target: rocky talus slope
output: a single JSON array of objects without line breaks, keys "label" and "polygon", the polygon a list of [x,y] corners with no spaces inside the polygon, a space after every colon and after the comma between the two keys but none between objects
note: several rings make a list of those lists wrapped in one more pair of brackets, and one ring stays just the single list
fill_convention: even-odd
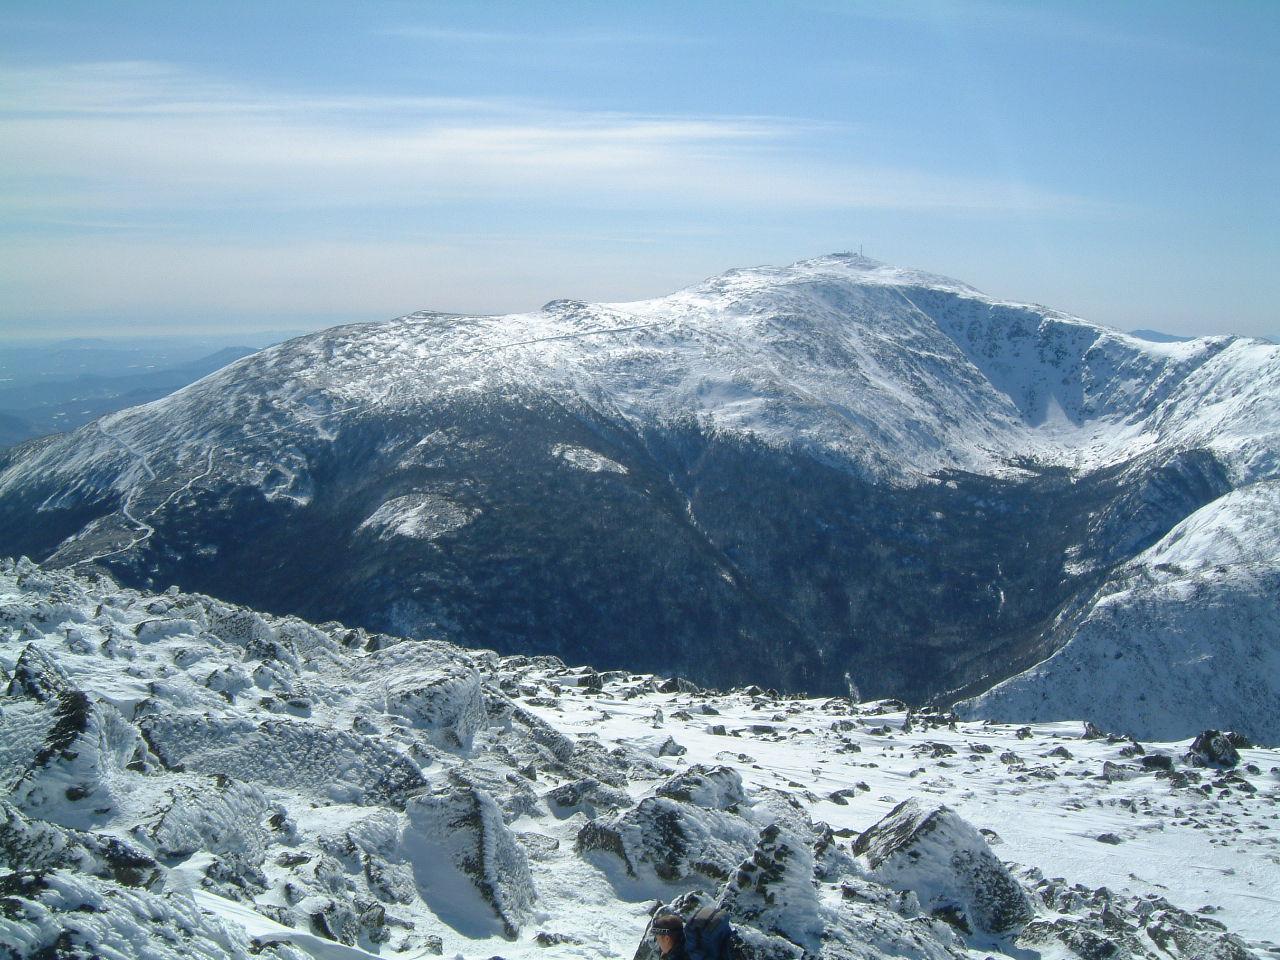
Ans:
[{"label": "rocky talus slope", "polygon": [[1219,732],[1184,743],[1143,744],[1076,723],[1018,728],[905,711],[900,703],[787,697],[757,688],[710,692],[683,680],[569,667],[551,657],[510,656],[269,615],[178,589],[151,594],[18,561],[0,561],[0,945],[13,957],[290,958],[414,957],[632,957],[651,911],[663,904],[684,914],[713,901],[731,913],[741,958],[1213,958],[1280,956],[1274,894],[1280,886],[1280,755]]}]

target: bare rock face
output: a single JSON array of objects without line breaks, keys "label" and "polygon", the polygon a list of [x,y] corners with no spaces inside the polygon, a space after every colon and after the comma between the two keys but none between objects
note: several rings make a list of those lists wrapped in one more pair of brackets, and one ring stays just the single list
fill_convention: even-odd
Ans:
[{"label": "bare rock face", "polygon": [[436,913],[460,930],[482,931],[496,919],[502,936],[514,940],[535,904],[535,891],[525,852],[504,823],[500,807],[488,794],[460,777],[453,777],[446,792],[413,798],[406,808],[408,824],[401,842],[408,859],[413,863],[420,894]]},{"label": "bare rock face", "polygon": [[925,910],[951,923],[964,932],[999,934],[1020,928],[1032,918],[1034,912],[1027,894],[1001,861],[992,854],[979,831],[945,806],[927,807],[913,799],[899,804],[891,813],[860,836],[855,843],[853,852],[866,857],[872,878],[894,889],[914,891]]}]

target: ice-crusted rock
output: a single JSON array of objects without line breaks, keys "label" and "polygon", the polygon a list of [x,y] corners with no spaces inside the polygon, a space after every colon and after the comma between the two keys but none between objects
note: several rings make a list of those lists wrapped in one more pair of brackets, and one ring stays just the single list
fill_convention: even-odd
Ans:
[{"label": "ice-crusted rock", "polygon": [[125,768],[139,746],[138,733],[111,705],[94,703],[80,690],[72,689],[57,696],[52,706],[52,725],[47,728],[42,744],[13,784],[12,797],[15,803],[28,814],[48,816],[66,825],[87,826],[114,809],[118,799],[119,781],[128,776]]},{"label": "ice-crusted rock", "polygon": [[807,838],[781,823],[773,823],[761,830],[752,855],[741,862],[721,892],[720,903],[734,918],[768,934],[781,937],[809,953],[816,953],[820,943],[823,927],[818,896],[813,880],[814,860]]},{"label": "ice-crusted rock", "polygon": [[918,902],[912,894],[900,894],[874,883],[851,879],[842,884],[840,901],[828,905],[828,922],[824,930],[821,956],[826,960],[968,960],[973,956],[955,929],[942,920],[919,915]]},{"label": "ice-crusted rock", "polygon": [[75,687],[62,669],[33,643],[28,643],[20,654],[7,690],[7,695],[11,697],[23,697],[42,703],[55,702],[61,697],[74,691]]},{"label": "ice-crusted rock", "polygon": [[474,736],[487,722],[486,703],[479,674],[475,667],[461,661],[456,653],[451,654],[441,649],[442,645],[423,642],[404,642],[372,653],[358,667],[357,676],[382,679],[383,708],[388,714],[403,717],[415,727],[424,730],[435,745],[445,749],[470,749]]},{"label": "ice-crusted rock", "polygon": [[147,957],[156,960],[250,960],[255,957],[276,957],[282,960],[309,960],[310,955],[286,943],[259,945],[241,928],[206,913],[193,899],[163,895],[68,870],[58,869],[41,873],[11,873],[0,876],[0,924],[6,945],[19,957]]},{"label": "ice-crusted rock", "polygon": [[219,776],[171,788],[168,792],[168,802],[158,817],[144,828],[137,829],[159,856],[167,858],[187,857],[201,850],[224,856],[242,858],[255,866],[262,863],[269,840],[268,830],[264,822],[272,807],[258,786]]},{"label": "ice-crusted rock", "polygon": [[299,665],[296,649],[287,637],[281,638],[273,627],[260,614],[244,608],[215,602],[209,605],[207,616],[207,628],[209,633],[226,643],[241,648],[246,659],[254,659],[270,663],[279,662],[296,671]]},{"label": "ice-crusted rock", "polygon": [[755,844],[758,828],[741,817],[717,809],[705,809],[665,797],[647,797],[634,807],[611,818],[593,820],[579,830],[576,841],[577,851],[584,853],[599,851],[616,856],[621,860],[629,876],[654,878],[669,883],[684,881],[723,881],[729,877],[735,865],[749,855]]},{"label": "ice-crusted rock", "polygon": [[740,775],[731,768],[723,766],[709,767],[701,765],[695,765],[675,775],[659,786],[656,791],[658,795],[708,809],[732,810],[747,800]]},{"label": "ice-crusted rock", "polygon": [[854,845],[854,853],[866,857],[872,879],[898,890],[912,890],[927,911],[954,922],[961,930],[997,934],[1011,931],[1029,922],[1034,912],[1029,897],[1010,872],[991,852],[979,831],[944,805],[927,806],[912,798],[899,804],[887,816],[860,835]]},{"label": "ice-crusted rock", "polygon": [[1157,895],[1137,896],[1117,894],[1104,887],[1092,889],[1058,879],[1045,879],[1033,868],[1027,876],[1050,915],[1033,919],[1016,936],[1018,946],[1034,948],[1064,946],[1083,960],[1111,960],[1116,957],[1137,960],[1164,960],[1169,957],[1193,957],[1199,960],[1252,960],[1255,956],[1240,938],[1231,934],[1213,917],[1182,910]]},{"label": "ice-crusted rock", "polygon": [[0,863],[9,870],[43,873],[56,868],[65,868],[114,881],[127,886],[145,886],[153,882],[159,869],[155,860],[140,848],[119,838],[64,828],[44,820],[28,818],[8,802],[0,799]]},{"label": "ice-crusted rock", "polygon": [[557,816],[562,817],[581,811],[592,817],[598,816],[600,811],[609,810],[617,810],[630,805],[631,799],[624,791],[609,786],[594,778],[584,778],[557,786],[546,793],[545,798],[548,805]]},{"label": "ice-crusted rock", "polygon": [[402,838],[403,849],[413,865],[420,893],[435,912],[460,929],[475,932],[492,926],[496,917],[502,936],[514,940],[531,912],[536,898],[525,852],[503,821],[502,812],[493,798],[461,777],[452,777],[445,792],[416,797],[405,807],[408,825]]},{"label": "ice-crusted rock", "polygon": [[282,719],[272,719],[257,723],[246,719],[188,715],[174,716],[149,715],[140,719],[139,726],[153,752],[170,769],[188,769],[240,778],[253,782],[304,789],[338,800],[381,802],[400,800],[426,784],[416,764],[379,741],[355,734]]}]

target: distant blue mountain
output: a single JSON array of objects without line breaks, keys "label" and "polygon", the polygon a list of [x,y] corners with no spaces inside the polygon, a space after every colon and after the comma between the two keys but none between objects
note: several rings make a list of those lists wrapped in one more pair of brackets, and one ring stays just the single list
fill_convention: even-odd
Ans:
[{"label": "distant blue mountain", "polygon": [[1196,338],[1175,335],[1148,329],[1131,330],[1129,335],[1151,342],[1163,343],[1186,342]]}]

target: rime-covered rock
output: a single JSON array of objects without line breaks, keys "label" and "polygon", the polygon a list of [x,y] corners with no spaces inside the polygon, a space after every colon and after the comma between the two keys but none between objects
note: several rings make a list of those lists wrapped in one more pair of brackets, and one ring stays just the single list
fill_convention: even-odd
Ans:
[{"label": "rime-covered rock", "polygon": [[491,796],[460,778],[451,778],[446,791],[414,798],[405,808],[408,824],[401,842],[405,853],[413,865],[421,896],[431,907],[463,929],[476,930],[492,925],[495,917],[502,935],[514,940],[530,914],[536,897],[526,855],[504,822],[500,808]]},{"label": "rime-covered rock", "polygon": [[709,767],[701,765],[696,765],[673,776],[657,788],[656,793],[660,796],[709,809],[730,810],[746,802],[746,795],[740,775],[733,769],[723,766]]},{"label": "rime-covered rock", "polygon": [[421,642],[405,642],[374,652],[358,666],[357,676],[382,679],[383,708],[389,714],[403,718],[415,727],[426,732],[434,744],[445,749],[470,749],[475,734],[487,723],[486,703],[478,671],[436,644]]},{"label": "rime-covered rock", "polygon": [[253,782],[304,789],[338,800],[349,799],[366,802],[395,801],[426,785],[417,765],[382,742],[355,734],[285,719],[271,719],[256,723],[247,719],[184,715],[176,716],[149,715],[140,719],[139,728],[153,751],[169,769],[188,769],[236,777]]},{"label": "rime-covered rock", "polygon": [[52,725],[46,728],[41,745],[12,785],[12,801],[29,815],[48,816],[69,826],[88,826],[114,810],[125,779],[129,776],[125,768],[139,747],[138,732],[108,704],[91,702],[88,696],[77,688],[56,696],[51,705]]},{"label": "rime-covered rock", "polygon": [[42,873],[11,873],[0,876],[0,924],[7,945],[19,957],[148,957],[157,960],[248,960],[265,957],[283,960],[308,960],[310,955],[286,943],[259,945],[241,928],[208,914],[190,898],[163,895],[70,870],[58,869]]},{"label": "rime-covered rock", "polygon": [[243,858],[256,866],[262,863],[270,838],[266,820],[272,806],[258,786],[219,776],[169,788],[167,802],[157,817],[138,831],[159,856],[172,859],[186,857],[203,850],[219,855]]},{"label": "rime-covered rock", "polygon": [[1169,957],[1193,957],[1199,960],[1252,960],[1255,956],[1240,938],[1231,934],[1213,917],[1180,909],[1158,895],[1137,896],[1116,894],[1106,888],[1089,888],[1034,876],[1036,892],[1050,914],[1030,921],[1015,937],[1019,947],[1037,948],[1063,946],[1083,960],[1110,960],[1121,957],[1137,960],[1165,960]]},{"label": "rime-covered rock", "polygon": [[817,891],[814,884],[814,858],[807,839],[781,823],[773,823],[761,830],[751,855],[740,863],[721,891],[720,904],[736,920],[767,934],[783,938],[808,953],[816,953],[821,941],[823,923]]},{"label": "rime-covered rock", "polygon": [[1030,920],[1034,912],[1028,896],[1003,863],[991,853],[983,836],[972,826],[945,806],[926,806],[913,799],[898,804],[893,811],[858,837],[853,852],[866,858],[872,878],[895,889],[913,891],[927,911],[955,922],[962,930],[998,934],[1019,928]]},{"label": "rime-covered rock", "polygon": [[544,795],[546,802],[558,816],[567,816],[579,811],[593,817],[598,816],[601,811],[613,811],[630,805],[631,799],[625,792],[602,783],[597,778],[583,778],[555,787]]},{"label": "rime-covered rock", "polygon": [[146,886],[155,880],[159,868],[155,860],[143,850],[133,844],[115,837],[64,828],[44,820],[28,818],[8,802],[0,799],[0,862],[7,870],[43,873],[61,867],[114,881],[127,886]]},{"label": "rime-covered rock", "polygon": [[35,644],[27,643],[17,661],[12,677],[7,688],[7,695],[11,697],[25,697],[40,703],[56,702],[59,698],[73,692],[76,688],[61,668]]},{"label": "rime-covered rock", "polygon": [[648,797],[629,810],[610,818],[592,820],[579,830],[576,842],[578,851],[584,853],[598,851],[619,857],[629,876],[654,878],[668,883],[722,881],[729,877],[734,866],[750,853],[756,841],[757,828],[741,817],[719,810],[702,808],[665,797]]}]

